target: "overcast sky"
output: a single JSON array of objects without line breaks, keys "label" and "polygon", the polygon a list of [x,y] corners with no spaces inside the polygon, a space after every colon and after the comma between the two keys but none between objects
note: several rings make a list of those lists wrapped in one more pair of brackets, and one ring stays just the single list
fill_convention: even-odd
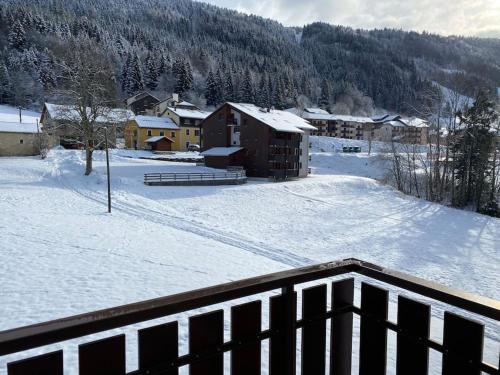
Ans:
[{"label": "overcast sky", "polygon": [[308,0],[203,0],[213,4],[277,20],[288,26],[300,26],[316,21],[321,21],[348,26],[367,29],[389,27],[407,30],[426,31],[447,35],[453,34],[500,37],[500,0]]}]

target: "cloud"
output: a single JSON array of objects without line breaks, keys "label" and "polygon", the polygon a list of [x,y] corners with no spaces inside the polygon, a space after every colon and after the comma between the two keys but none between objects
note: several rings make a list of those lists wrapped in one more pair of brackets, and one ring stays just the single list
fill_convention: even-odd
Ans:
[{"label": "cloud", "polygon": [[271,0],[267,1],[245,0],[204,0],[213,4],[274,19],[288,26],[300,26],[314,22],[319,21],[365,29],[382,28],[386,27],[406,30],[425,31],[447,35],[453,34],[458,35],[500,36],[500,0],[316,0],[308,2],[301,0]]}]

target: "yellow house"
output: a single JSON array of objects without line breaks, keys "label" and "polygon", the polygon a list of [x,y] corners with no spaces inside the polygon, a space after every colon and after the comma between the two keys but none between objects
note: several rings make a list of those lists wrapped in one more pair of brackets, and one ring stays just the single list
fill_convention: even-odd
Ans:
[{"label": "yellow house", "polygon": [[175,151],[181,150],[180,128],[168,117],[159,117],[138,115],[133,119],[129,121],[125,127],[124,132],[125,144],[127,148],[134,149],[151,149],[150,143],[152,138],[165,137],[171,142],[170,150]]},{"label": "yellow house", "polygon": [[186,106],[178,107],[167,107],[163,113],[162,118],[169,117],[179,128],[179,135],[178,139],[181,151],[187,151],[190,144],[200,145],[200,137],[201,131],[200,124],[211,112],[203,111],[192,105],[191,109]]}]

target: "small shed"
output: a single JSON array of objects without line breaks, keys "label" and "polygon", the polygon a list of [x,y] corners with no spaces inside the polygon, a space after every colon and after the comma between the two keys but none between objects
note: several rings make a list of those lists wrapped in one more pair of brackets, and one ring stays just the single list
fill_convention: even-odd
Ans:
[{"label": "small shed", "polygon": [[173,140],[165,136],[155,136],[149,138],[145,140],[145,144],[150,147],[151,151],[171,151]]},{"label": "small shed", "polygon": [[215,147],[202,152],[201,154],[204,158],[206,167],[209,167],[221,169],[226,169],[230,166],[240,166],[244,165],[244,160],[245,156],[243,147]]}]

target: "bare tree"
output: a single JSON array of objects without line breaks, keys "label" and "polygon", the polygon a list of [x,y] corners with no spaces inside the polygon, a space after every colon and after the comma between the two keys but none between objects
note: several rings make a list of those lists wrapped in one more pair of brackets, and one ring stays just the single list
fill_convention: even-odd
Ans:
[{"label": "bare tree", "polygon": [[63,122],[69,131],[65,132],[65,137],[81,144],[85,150],[86,160],[85,175],[92,173],[93,151],[103,147],[105,133],[116,135],[118,128],[123,126],[127,120],[128,111],[118,111],[111,109],[117,105],[115,86],[113,71],[105,55],[91,42],[86,41],[81,44],[73,46],[69,56],[61,67],[63,74],[62,80],[64,89],[58,89],[56,94],[68,105],[58,107],[59,116],[64,120]]}]

